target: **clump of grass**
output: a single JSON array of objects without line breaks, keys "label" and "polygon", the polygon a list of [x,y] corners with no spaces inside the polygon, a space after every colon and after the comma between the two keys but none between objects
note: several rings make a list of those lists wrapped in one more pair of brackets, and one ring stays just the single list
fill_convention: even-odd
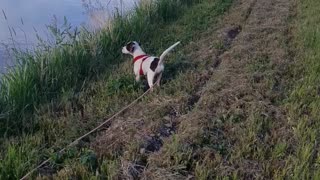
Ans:
[{"label": "clump of grass", "polygon": [[33,52],[23,52],[18,49],[13,49],[17,65],[0,78],[0,134],[12,134],[24,132],[32,130],[38,123],[33,121],[34,114],[41,104],[54,102],[61,97],[61,94],[66,91],[71,91],[75,94],[87,87],[89,82],[98,78],[100,74],[106,72],[116,64],[119,64],[122,60],[119,48],[126,42],[133,39],[140,41],[144,41],[150,37],[153,31],[157,30],[159,22],[165,23],[177,18],[183,11],[184,7],[200,1],[161,0],[152,2],[147,6],[137,6],[134,11],[128,15],[122,16],[118,13],[114,14],[114,19],[110,27],[97,33],[91,33],[83,29],[79,31],[76,28],[74,31],[66,21],[60,30],[56,24],[48,26],[55,38],[53,46],[41,40],[41,47]]},{"label": "clump of grass", "polygon": [[107,87],[107,93],[111,96],[117,93],[121,93],[122,92],[127,93],[131,93],[134,91],[138,91],[140,87],[138,84],[139,83],[133,83],[134,81],[133,77],[128,75],[126,75],[118,78],[112,77],[112,78],[108,84]]},{"label": "clump of grass", "polygon": [[28,149],[30,149],[30,145],[22,146],[21,145],[18,149],[16,144],[9,144],[6,149],[5,151],[6,155],[4,159],[1,159],[0,168],[0,179],[18,179],[23,176],[23,175],[26,171],[28,166],[33,162],[32,159],[36,156],[35,152],[28,152]]}]

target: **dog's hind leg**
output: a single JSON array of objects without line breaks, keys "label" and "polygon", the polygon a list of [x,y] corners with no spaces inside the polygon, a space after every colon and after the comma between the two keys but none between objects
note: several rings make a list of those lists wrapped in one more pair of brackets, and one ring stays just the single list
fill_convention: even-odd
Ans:
[{"label": "dog's hind leg", "polygon": [[147,74],[147,78],[149,87],[151,90],[152,92],[153,88],[153,83],[155,75],[155,72],[151,71],[150,70]]},{"label": "dog's hind leg", "polygon": [[158,86],[160,86],[160,82],[162,77],[162,71],[158,76],[157,81],[158,82],[156,82]]}]

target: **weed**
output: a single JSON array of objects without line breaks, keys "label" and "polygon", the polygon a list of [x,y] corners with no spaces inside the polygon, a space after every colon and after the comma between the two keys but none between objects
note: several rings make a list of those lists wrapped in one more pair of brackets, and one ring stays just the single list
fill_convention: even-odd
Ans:
[{"label": "weed", "polygon": [[134,78],[132,76],[126,75],[118,78],[112,77],[112,78],[109,82],[107,86],[107,91],[110,96],[114,95],[114,94],[122,92],[123,93],[131,93],[138,90],[139,86],[139,84],[137,83],[131,83],[134,82]]},{"label": "weed", "polygon": [[114,160],[105,160],[107,159],[103,160],[101,167],[101,172],[102,176],[104,176],[108,179],[114,179],[118,176],[119,172],[118,166],[119,168],[119,162],[118,162]]},{"label": "weed", "polygon": [[0,159],[2,163],[0,163],[0,179],[18,179],[23,176],[23,175],[26,171],[28,166],[33,162],[32,159],[36,156],[35,152],[27,152],[30,147],[31,146],[20,146],[20,147],[16,145],[10,144],[5,151],[6,155],[4,159]]},{"label": "weed", "polygon": [[94,172],[98,167],[98,162],[96,154],[92,151],[84,151],[81,156],[80,159],[81,164],[85,165],[89,169]]}]

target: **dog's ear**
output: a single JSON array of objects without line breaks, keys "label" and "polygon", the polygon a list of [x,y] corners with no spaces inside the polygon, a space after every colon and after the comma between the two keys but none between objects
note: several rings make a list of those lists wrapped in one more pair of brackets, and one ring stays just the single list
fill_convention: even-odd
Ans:
[{"label": "dog's ear", "polygon": [[139,42],[138,43],[138,44],[141,48],[141,43]]},{"label": "dog's ear", "polygon": [[126,48],[129,52],[133,53],[134,51],[134,43],[133,42],[129,42],[126,46]]}]

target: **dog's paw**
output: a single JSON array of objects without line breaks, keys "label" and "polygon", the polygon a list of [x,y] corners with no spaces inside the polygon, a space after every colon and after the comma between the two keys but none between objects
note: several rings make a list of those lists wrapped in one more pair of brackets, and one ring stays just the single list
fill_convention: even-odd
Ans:
[{"label": "dog's paw", "polygon": [[152,87],[154,86],[150,87],[150,92],[153,92],[154,91],[154,87]]}]

